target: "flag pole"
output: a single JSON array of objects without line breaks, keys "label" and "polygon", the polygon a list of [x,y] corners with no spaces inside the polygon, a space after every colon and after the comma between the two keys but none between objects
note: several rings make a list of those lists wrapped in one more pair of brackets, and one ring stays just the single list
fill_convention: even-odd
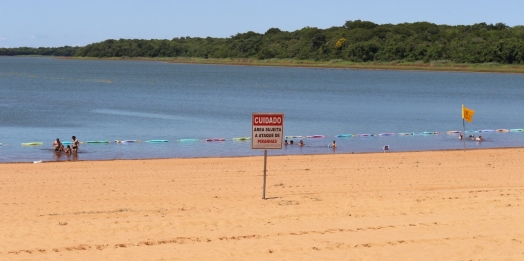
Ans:
[{"label": "flag pole", "polygon": [[466,149],[465,135],[466,133],[465,126],[465,120],[467,120],[470,124],[472,121],[472,119],[475,112],[474,110],[466,108],[463,103],[462,106],[462,114],[463,124],[463,128],[464,136],[463,134],[464,144],[464,153]]},{"label": "flag pole", "polygon": [[463,117],[463,135],[462,137],[464,145],[464,153],[466,149],[466,144],[465,139],[466,141],[466,137],[465,134],[466,136],[465,125],[465,121]]},{"label": "flag pole", "polygon": [[466,149],[466,145],[465,141],[466,137],[465,134],[466,136],[465,126],[464,111],[464,104],[462,104],[462,111],[463,127],[463,136],[462,136],[464,147],[464,153]]}]

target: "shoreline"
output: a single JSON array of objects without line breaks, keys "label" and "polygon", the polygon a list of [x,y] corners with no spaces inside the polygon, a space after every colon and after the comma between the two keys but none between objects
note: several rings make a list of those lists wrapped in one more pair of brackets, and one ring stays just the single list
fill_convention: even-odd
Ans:
[{"label": "shoreline", "polygon": [[0,164],[0,176],[3,180],[0,192],[0,233],[6,236],[0,246],[0,259],[5,260],[249,260],[343,260],[350,254],[354,260],[425,260],[428,253],[437,253],[434,259],[494,259],[521,260],[523,256],[524,228],[521,224],[524,213],[524,180],[522,155],[524,148],[480,149],[465,151],[430,151],[401,153],[395,152],[362,154],[288,155],[270,158],[267,169],[266,200],[262,200],[263,170],[263,156],[235,158],[207,158],[140,160],[90,161],[38,164]]},{"label": "shoreline", "polygon": [[172,57],[161,57],[157,58],[137,57],[130,58],[126,57],[100,58],[92,57],[59,57],[56,59],[73,60],[97,60],[120,61],[153,61],[169,63],[212,65],[247,66],[280,67],[308,68],[325,69],[340,69],[363,70],[383,70],[406,71],[452,72],[489,73],[518,74],[524,74],[524,65],[502,64],[489,63],[481,64],[464,64],[445,61],[433,61],[428,63],[416,62],[371,62],[361,63],[345,61],[328,61],[324,62],[303,60],[283,59],[278,59],[260,60],[247,58],[227,59]]},{"label": "shoreline", "polygon": [[[396,153],[406,154],[413,153],[440,152],[449,152],[464,151],[466,154],[468,151],[491,150],[522,149],[524,149],[524,146],[518,146],[514,147],[507,147],[485,148],[466,148],[466,150],[460,149],[425,150],[401,151],[396,151],[392,150],[385,153],[383,152],[345,152],[337,153],[329,152],[331,153],[309,154],[288,154],[268,155],[268,157],[287,157],[314,156],[337,155],[366,155]],[[239,158],[248,158],[259,157],[262,155],[237,155],[235,156],[212,156],[190,157],[178,157],[156,158],[137,158],[115,159],[97,159],[75,160],[65,160],[47,161],[43,161],[39,163],[50,163],[83,162],[100,162],[123,161],[134,161],[173,160],[196,159],[219,159],[232,158],[230,159]],[[0,162],[0,165],[17,164],[36,164],[32,161],[22,162],[14,161],[12,162]]]}]

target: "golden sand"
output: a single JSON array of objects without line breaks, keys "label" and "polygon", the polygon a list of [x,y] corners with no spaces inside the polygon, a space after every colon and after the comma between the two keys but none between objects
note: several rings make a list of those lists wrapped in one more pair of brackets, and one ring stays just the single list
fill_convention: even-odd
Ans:
[{"label": "golden sand", "polygon": [[344,154],[268,157],[267,200],[262,199],[263,157],[61,162],[34,164],[0,164],[0,260],[524,260],[524,148],[483,150],[358,154]]}]

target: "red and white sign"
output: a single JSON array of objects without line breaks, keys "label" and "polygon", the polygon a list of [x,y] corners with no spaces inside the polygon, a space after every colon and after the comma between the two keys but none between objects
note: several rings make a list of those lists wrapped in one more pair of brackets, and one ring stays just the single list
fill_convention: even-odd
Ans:
[{"label": "red and white sign", "polygon": [[284,114],[280,113],[252,113],[252,149],[282,149],[283,130],[284,118]]}]

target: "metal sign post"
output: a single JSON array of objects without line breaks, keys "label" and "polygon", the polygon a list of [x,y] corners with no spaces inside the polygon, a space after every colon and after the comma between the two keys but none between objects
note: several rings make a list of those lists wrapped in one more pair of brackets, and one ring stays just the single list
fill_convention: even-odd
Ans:
[{"label": "metal sign post", "polygon": [[264,162],[263,185],[263,192],[262,199],[266,199],[265,195],[266,191],[267,153],[267,149],[282,149],[284,115],[283,113],[252,113],[252,136],[251,141],[252,149],[264,149]]},{"label": "metal sign post", "polygon": [[263,180],[263,190],[262,199],[265,199],[266,189],[266,171],[267,167],[266,169],[267,163],[267,150],[264,150],[264,163]]}]

